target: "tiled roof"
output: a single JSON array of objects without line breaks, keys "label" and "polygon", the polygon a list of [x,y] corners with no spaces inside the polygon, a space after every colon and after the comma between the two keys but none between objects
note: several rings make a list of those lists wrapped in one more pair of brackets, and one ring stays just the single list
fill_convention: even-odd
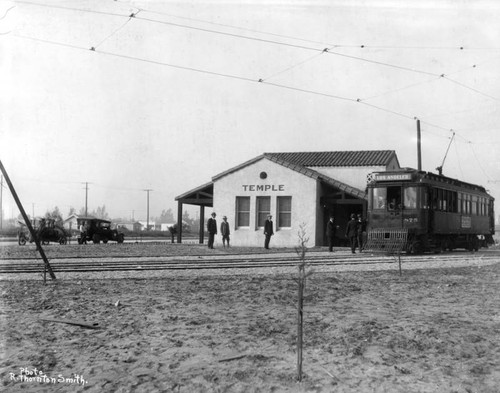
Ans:
[{"label": "tiled roof", "polygon": [[388,164],[391,159],[395,157],[395,151],[391,150],[371,150],[369,151],[336,151],[314,152],[300,152],[278,153],[264,153],[264,156],[281,160],[305,167],[312,167],[319,166],[323,167],[330,166],[384,166]]},{"label": "tiled roof", "polygon": [[363,191],[331,178],[316,171],[301,165],[293,163],[277,157],[270,156],[265,153],[264,156],[274,162],[310,177],[317,180],[330,184],[347,193],[358,198],[366,199],[366,193]]}]

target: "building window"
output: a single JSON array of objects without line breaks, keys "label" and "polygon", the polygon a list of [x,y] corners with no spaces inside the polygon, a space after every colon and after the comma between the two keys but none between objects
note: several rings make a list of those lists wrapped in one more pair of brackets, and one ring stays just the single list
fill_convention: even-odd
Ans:
[{"label": "building window", "polygon": [[257,208],[256,210],[257,214],[257,227],[261,228],[264,227],[267,217],[271,212],[270,208],[270,204],[271,200],[269,196],[265,196],[267,197],[258,197],[256,198]]},{"label": "building window", "polygon": [[250,197],[236,197],[236,228],[246,227],[250,227]]},{"label": "building window", "polygon": [[278,221],[277,224],[277,228],[291,228],[291,213],[292,207],[291,200],[291,196],[282,196],[277,198],[277,204],[278,212],[277,217]]}]

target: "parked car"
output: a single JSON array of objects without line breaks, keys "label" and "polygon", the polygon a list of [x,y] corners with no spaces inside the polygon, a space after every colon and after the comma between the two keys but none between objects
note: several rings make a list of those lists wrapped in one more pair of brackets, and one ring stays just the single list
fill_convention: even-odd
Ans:
[{"label": "parked car", "polygon": [[78,244],[86,244],[89,240],[96,244],[101,242],[106,243],[109,241],[115,241],[118,243],[124,243],[124,234],[116,229],[111,229],[111,221],[89,217],[81,217],[77,219],[78,228],[80,228],[80,235],[78,238]]},{"label": "parked car", "polygon": [[[56,242],[60,244],[66,244],[68,239],[71,235],[61,226],[57,225],[54,219],[48,218],[38,218],[33,221],[32,226],[39,241],[45,245],[51,242]],[[35,241],[24,222],[19,222],[21,228],[18,233],[18,245],[24,245],[28,242],[32,243]]]}]

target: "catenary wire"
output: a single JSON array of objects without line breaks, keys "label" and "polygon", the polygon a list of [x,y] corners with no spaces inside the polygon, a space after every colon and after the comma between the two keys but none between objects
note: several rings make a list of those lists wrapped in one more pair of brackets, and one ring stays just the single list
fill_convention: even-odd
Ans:
[{"label": "catenary wire", "polygon": [[[261,79],[258,80],[251,78],[205,70],[162,62],[158,61],[104,51],[100,50],[99,51],[91,50],[97,54],[102,54],[114,57],[163,66],[210,75],[217,76],[250,82],[256,82],[284,89],[297,91],[336,99],[346,101],[357,102],[372,108],[399,116],[407,119],[414,120],[416,117],[368,103],[364,102],[359,99],[352,98],[305,89],[279,84],[264,81]],[[37,41],[44,43],[57,45],[74,49],[88,51],[89,49],[79,46],[42,39],[15,34],[15,36],[22,39]],[[421,122],[426,124],[432,127],[448,131],[450,129],[421,120]]]},{"label": "catenary wire", "polygon": [[140,10],[135,13],[131,14],[127,20],[120,26],[116,29],[109,35],[106,37],[93,48],[97,48],[123,28],[135,17],[136,14],[140,12]]},{"label": "catenary wire", "polygon": [[13,6],[9,8],[5,11],[4,15],[0,18],[0,20],[2,20],[7,16],[8,12],[14,8],[16,8],[16,6]]},{"label": "catenary wire", "polygon": [[[438,74],[412,68],[397,65],[345,54],[331,51],[326,48],[322,49],[292,44],[246,36],[218,31],[217,30],[205,29],[191,26],[145,18],[137,17],[137,19],[184,28],[192,29],[196,30],[246,39],[298,48],[300,49],[326,52],[335,55],[375,64],[407,71],[435,76],[445,77],[444,74]],[[18,3],[30,4],[30,5],[50,7],[83,12],[88,12],[115,16],[120,17],[125,17],[125,15],[108,12],[89,10],[84,10],[70,7],[40,4],[24,1],[18,1]],[[444,78],[458,85],[498,101],[498,99],[488,95],[476,89],[470,87],[457,81],[452,80],[449,78]],[[334,47],[341,47],[338,45],[334,45]],[[458,49],[463,50],[463,46]],[[365,44],[360,46],[364,48]]]}]

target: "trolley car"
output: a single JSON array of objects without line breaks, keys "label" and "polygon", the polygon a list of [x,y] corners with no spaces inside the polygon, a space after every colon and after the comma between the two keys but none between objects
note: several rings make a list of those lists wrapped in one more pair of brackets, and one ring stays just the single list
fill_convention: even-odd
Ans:
[{"label": "trolley car", "polygon": [[494,225],[494,198],[487,193],[484,187],[435,174],[408,168],[397,172],[374,172],[369,175],[367,187],[368,205],[367,213],[368,229],[368,239],[377,239],[377,247],[381,249],[399,240],[402,251],[416,254],[428,251],[452,250],[456,248],[464,248],[472,251],[493,243]]}]

